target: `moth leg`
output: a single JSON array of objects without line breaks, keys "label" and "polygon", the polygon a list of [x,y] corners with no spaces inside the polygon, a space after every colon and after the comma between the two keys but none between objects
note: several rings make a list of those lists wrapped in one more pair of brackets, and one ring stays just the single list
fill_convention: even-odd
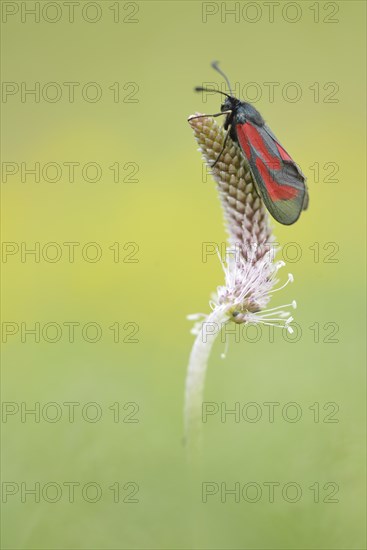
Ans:
[{"label": "moth leg", "polygon": [[225,148],[226,144],[227,141],[230,134],[231,128],[229,128],[227,132],[224,140],[222,149],[221,150],[214,163],[214,164],[211,165],[211,169],[212,167],[213,169],[219,160]]},{"label": "moth leg", "polygon": [[188,121],[199,118],[212,117],[216,117],[224,115],[231,113],[233,112],[231,111],[224,111],[224,112],[212,114],[207,114],[195,116],[192,116],[188,118]]}]

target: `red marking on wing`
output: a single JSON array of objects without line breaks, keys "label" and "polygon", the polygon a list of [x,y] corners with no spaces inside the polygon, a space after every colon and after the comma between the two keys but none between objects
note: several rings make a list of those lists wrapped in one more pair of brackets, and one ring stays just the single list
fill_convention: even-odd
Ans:
[{"label": "red marking on wing", "polygon": [[238,126],[237,134],[241,145],[246,155],[250,160],[251,154],[249,143],[255,148],[257,153],[260,153],[262,158],[268,166],[275,170],[279,170],[281,167],[281,162],[277,156],[273,156],[267,147],[261,135],[255,126],[247,122],[243,124]]},{"label": "red marking on wing", "polygon": [[276,146],[280,154],[282,159],[288,161],[294,162],[293,160],[283,148],[281,145],[276,142]]},{"label": "red marking on wing", "polygon": [[251,150],[249,144],[248,139],[244,131],[243,130],[244,125],[238,125],[237,130],[237,135],[240,142],[240,144],[248,159],[252,158],[251,157]]},{"label": "red marking on wing", "polygon": [[275,201],[284,200],[289,200],[294,198],[298,195],[298,190],[292,187],[285,185],[281,185],[276,182],[271,175],[266,165],[259,156],[256,159],[256,167],[257,167],[266,187],[268,193],[271,200]]}]

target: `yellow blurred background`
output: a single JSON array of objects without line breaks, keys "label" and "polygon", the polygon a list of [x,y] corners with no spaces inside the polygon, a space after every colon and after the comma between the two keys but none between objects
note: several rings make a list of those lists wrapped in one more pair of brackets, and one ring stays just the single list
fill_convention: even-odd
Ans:
[{"label": "yellow blurred background", "polygon": [[[75,3],[73,17],[67,2],[2,2],[2,131],[2,218],[3,460],[3,548],[69,548],[124,549],[193,548],[320,549],[364,547],[364,439],[365,435],[364,318],[365,88],[365,2],[278,2],[272,13],[267,2],[105,1]],[[184,377],[193,340],[186,314],[208,310],[209,295],[224,279],[217,257],[202,261],[202,244],[225,242],[221,210],[212,179],[203,177],[202,162],[186,118],[196,111],[211,113],[219,111],[220,96],[208,96],[206,103],[192,88],[207,82],[224,86],[210,65],[217,58],[233,83],[250,93],[261,90],[255,105],[309,179],[310,207],[293,227],[274,225],[275,236],[290,253],[286,269],[295,275],[295,283],[278,295],[276,305],[297,299],[295,318],[302,331],[298,341],[288,342],[279,330],[271,341],[265,329],[259,341],[231,341],[226,361],[219,358],[224,346],[218,340],[209,365],[205,400],[229,408],[254,402],[262,417],[256,422],[215,414],[203,426],[204,446],[202,468],[191,488],[182,440]],[[223,494],[222,489],[252,482],[263,492],[258,502]],[[295,402],[302,415],[295,423],[284,417],[284,405]],[[303,494],[293,503],[282,491],[287,483],[298,484]],[[219,489],[203,503],[203,482]],[[269,421],[268,403],[277,403],[274,422]],[[268,483],[276,483],[274,503],[268,497]],[[39,181],[29,172],[39,162]],[[74,182],[69,175],[70,163],[76,163]],[[70,500],[70,482],[75,482],[75,498]],[[270,83],[274,83],[274,102],[269,95]],[[302,95],[292,102],[294,90]],[[40,336],[26,332],[34,327]],[[24,93],[34,87],[37,95]],[[36,255],[24,252],[35,247]]]}]

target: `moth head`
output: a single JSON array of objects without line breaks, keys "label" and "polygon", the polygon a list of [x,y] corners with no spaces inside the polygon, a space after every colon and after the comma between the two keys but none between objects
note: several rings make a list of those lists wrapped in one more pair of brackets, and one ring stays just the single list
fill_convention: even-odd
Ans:
[{"label": "moth head", "polygon": [[239,105],[240,101],[234,97],[230,96],[227,96],[221,106],[221,112],[230,111],[231,111],[235,110],[238,105]]}]

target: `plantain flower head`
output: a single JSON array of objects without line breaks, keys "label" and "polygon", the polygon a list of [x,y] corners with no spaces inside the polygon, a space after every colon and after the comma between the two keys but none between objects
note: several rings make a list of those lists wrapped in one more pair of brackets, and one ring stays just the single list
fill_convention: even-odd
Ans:
[{"label": "plantain flower head", "polygon": [[[229,242],[225,261],[218,255],[222,265],[225,277],[224,286],[219,286],[210,303],[212,310],[221,309],[228,319],[237,323],[255,322],[272,325],[292,331],[289,324],[293,319],[289,311],[282,308],[296,308],[296,302],[272,308],[267,307],[273,294],[294,280],[290,273],[285,283],[279,287],[278,271],[285,266],[284,262],[273,260],[277,251],[272,233],[268,214],[254,184],[248,164],[237,144],[228,139],[227,144],[218,162],[211,172],[217,186],[224,213]],[[219,126],[213,118],[198,118],[190,117],[189,122],[193,130],[201,152],[206,163],[211,167],[223,146],[225,134],[223,128]]]}]

